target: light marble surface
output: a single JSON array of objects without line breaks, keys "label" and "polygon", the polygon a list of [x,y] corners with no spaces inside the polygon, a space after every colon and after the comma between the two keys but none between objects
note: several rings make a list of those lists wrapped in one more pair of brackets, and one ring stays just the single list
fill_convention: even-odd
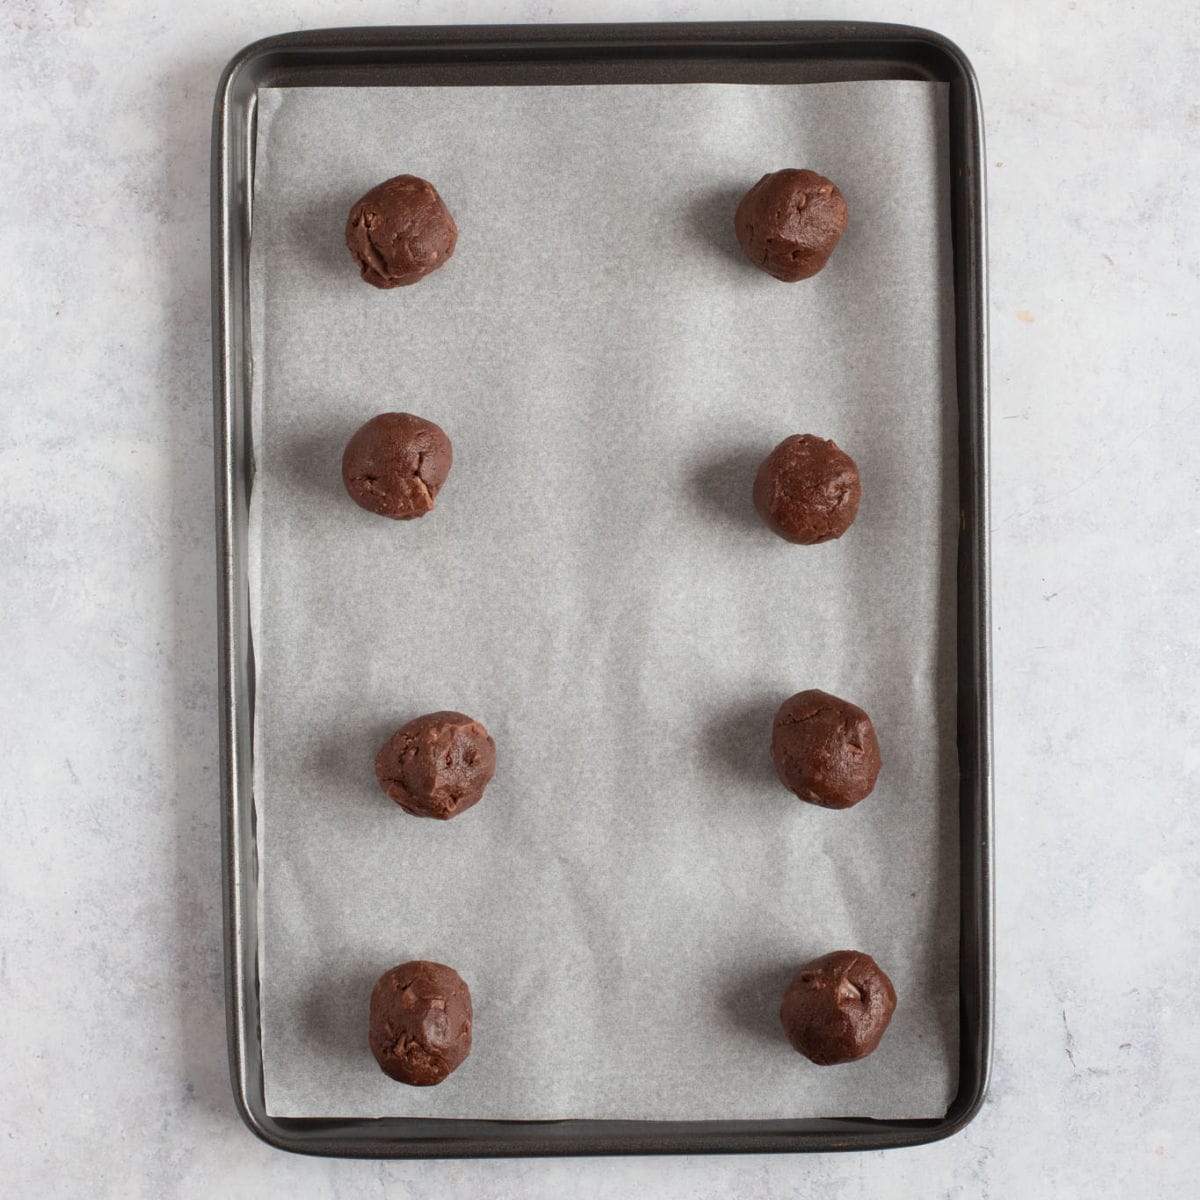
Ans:
[{"label": "light marble surface", "polygon": [[[429,1197],[1156,1196],[1189,1191],[1199,1161],[1197,980],[1200,579],[1197,494],[1200,273],[1200,33],[1185,0],[1138,5],[1090,0],[715,3],[449,2],[266,0],[256,5],[7,0],[0,6],[0,257],[6,290],[0,312],[0,794],[5,824],[0,846],[0,1177],[6,1197]],[[349,23],[731,17],[820,16],[904,21],[940,29],[965,48],[980,73],[988,125],[990,173],[998,928],[997,1052],[990,1101],[974,1124],[952,1141],[912,1151],[857,1156],[407,1164],[305,1160],[257,1143],[234,1116],[226,1077],[219,938],[207,218],[209,106],[219,68],[246,41],[285,29]]]}]

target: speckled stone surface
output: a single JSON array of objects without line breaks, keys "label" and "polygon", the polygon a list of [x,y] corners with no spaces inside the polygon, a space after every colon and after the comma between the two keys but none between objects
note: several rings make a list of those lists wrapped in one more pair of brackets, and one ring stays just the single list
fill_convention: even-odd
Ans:
[{"label": "speckled stone surface", "polygon": [[[1200,772],[1200,563],[1195,313],[1200,309],[1200,96],[1195,83],[1200,34],[1185,0],[1130,7],[1091,0],[1022,0],[972,7],[945,0],[742,3],[420,2],[267,0],[256,5],[10,0],[0,8],[0,254],[6,289],[0,312],[0,671],[0,1013],[0,1175],[10,1196],[460,1198],[530,1197],[1147,1196],[1188,1193],[1200,1155],[1200,1037],[1192,998],[1200,925],[1196,868]],[[940,29],[964,46],[982,78],[990,168],[998,930],[997,1052],[990,1102],[964,1134],[931,1148],[866,1156],[400,1164],[311,1161],[268,1150],[238,1124],[227,1085],[221,991],[207,210],[210,103],[220,67],[246,41],[285,29],[355,22],[585,20],[808,16],[903,21]]]}]

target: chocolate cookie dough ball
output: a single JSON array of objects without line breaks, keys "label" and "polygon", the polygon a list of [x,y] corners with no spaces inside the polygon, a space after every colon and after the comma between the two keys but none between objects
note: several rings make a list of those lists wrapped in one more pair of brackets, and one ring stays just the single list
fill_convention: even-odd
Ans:
[{"label": "chocolate cookie dough ball", "polygon": [[763,521],[783,539],[798,544],[817,544],[841,537],[855,520],[862,495],[859,473],[855,462],[832,441],[807,434],[790,436],[780,443],[762,463],[754,481],[753,502]]},{"label": "chocolate cookie dough ball", "polygon": [[882,763],[878,743],[870,717],[859,707],[822,691],[809,689],[786,700],[776,714],[772,728],[771,757],[780,781],[800,799],[826,808],[843,809],[857,804],[872,792]]},{"label": "chocolate cookie dough ball", "polygon": [[432,183],[413,175],[400,175],[383,182],[364,195],[352,208],[346,226],[347,245],[365,281],[381,290],[414,284],[444,264],[453,254],[457,238],[457,226]]},{"label": "chocolate cookie dough ball", "polygon": [[352,436],[343,453],[342,476],[347,492],[357,504],[371,512],[398,520],[407,520],[422,517],[434,507],[435,498],[446,479],[452,464],[452,450],[450,440],[441,428],[432,422],[408,413],[383,413],[371,419]]},{"label": "chocolate cookie dough ball", "polygon": [[369,1020],[369,1045],[381,1069],[391,1078],[413,1086],[434,1086],[448,1077],[470,1054],[473,1012],[469,988],[456,971],[445,965],[427,961],[414,961],[398,965],[381,976],[371,992]]},{"label": "chocolate cookie dough ball", "polygon": [[495,744],[484,726],[461,713],[450,711],[440,711],[417,718],[398,729],[377,754],[375,764],[376,775],[386,794],[398,805],[413,815],[447,820],[476,805],[495,771]]},{"label": "chocolate cookie dough ball", "polygon": [[830,1065],[862,1059],[876,1049],[890,1022],[897,1001],[890,979],[870,956],[856,951],[836,951],[802,965],[785,991],[780,1010],[781,1021],[791,1046],[818,1065]]},{"label": "chocolate cookie dough ball", "polygon": [[764,175],[743,198],[734,217],[735,232],[744,255],[753,264],[781,281],[793,282],[812,277],[825,266],[848,222],[848,209],[842,194],[830,180],[810,170],[786,169]]}]

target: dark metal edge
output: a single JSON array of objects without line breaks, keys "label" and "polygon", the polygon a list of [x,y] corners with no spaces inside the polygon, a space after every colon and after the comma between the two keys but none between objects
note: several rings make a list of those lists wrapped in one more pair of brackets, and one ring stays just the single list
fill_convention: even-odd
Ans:
[{"label": "dark metal edge", "polygon": [[[583,25],[339,29],[278,35],[249,45],[232,59],[221,76],[214,108],[212,171],[213,356],[219,610],[218,637],[226,1003],[230,1064],[235,1104],[246,1126],[271,1146],[297,1153],[354,1157],[455,1157],[822,1151],[877,1149],[929,1143],[956,1133],[972,1120],[984,1102],[990,1076],[994,1012],[992,833],[987,327],[984,143],[978,84],[971,64],[959,48],[937,33],[912,27],[869,23],[751,22],[595,26]],[[237,90],[258,86],[257,72],[275,55],[290,52],[318,56],[331,50],[372,54],[390,48],[523,53],[548,47],[669,54],[673,48],[836,47],[888,43],[924,54],[928,68],[951,83],[952,190],[962,524],[958,557],[959,744],[964,763],[961,817],[962,930],[960,940],[960,1089],[944,1119],[929,1121],[828,1120],[749,1122],[629,1122],[579,1120],[552,1122],[276,1119],[265,1113],[258,1028],[256,903],[244,871],[253,824],[253,797],[248,778],[252,683],[238,654],[247,600],[239,569],[236,400],[243,388],[237,324],[247,298],[237,293],[233,196],[239,124],[249,116]],[[481,1127],[465,1136],[446,1127]]]},{"label": "dark metal edge", "polygon": [[243,691],[238,649],[241,574],[238,570],[237,489],[234,414],[244,380],[239,378],[240,361],[235,323],[236,281],[234,255],[240,243],[232,228],[236,206],[229,190],[238,118],[231,100],[233,79],[250,68],[254,58],[244,51],[228,64],[219,81],[213,114],[210,200],[213,328],[215,493],[218,560],[218,705],[219,709],[224,962],[228,1054],[235,1104],[243,1121],[259,1136],[285,1149],[287,1144],[274,1140],[248,1088],[251,1064],[246,1024],[252,1009],[247,993],[252,972],[247,969],[246,882],[243,865],[244,806],[254,800],[241,785],[241,736],[252,720]]}]

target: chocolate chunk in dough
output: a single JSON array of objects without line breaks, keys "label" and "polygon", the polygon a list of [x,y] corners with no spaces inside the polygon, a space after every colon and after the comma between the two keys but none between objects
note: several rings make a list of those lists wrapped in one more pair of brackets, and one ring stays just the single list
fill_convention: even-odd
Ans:
[{"label": "chocolate chunk in dough", "polygon": [[872,792],[882,763],[878,743],[870,717],[858,706],[818,690],[806,690],[785,701],[776,714],[772,728],[771,756],[781,782],[801,799],[826,808],[843,809],[857,804]]},{"label": "chocolate chunk in dough", "polygon": [[408,413],[383,413],[371,419],[354,434],[345,448],[342,459],[342,476],[347,492],[357,504],[371,512],[398,520],[408,520],[424,516],[434,507],[435,498],[446,479],[452,464],[452,450],[450,440],[441,428],[432,422]]},{"label": "chocolate chunk in dough", "polygon": [[896,1005],[896,995],[890,979],[869,955],[854,951],[836,951],[800,966],[783,996],[780,1011],[781,1022],[792,1046],[818,1065],[830,1065],[858,1060],[874,1052],[888,1026]]},{"label": "chocolate chunk in dough", "polygon": [[458,228],[436,189],[428,181],[412,175],[399,175],[380,184],[364,195],[351,209],[346,227],[347,245],[365,281],[381,290],[414,284],[444,264],[454,253]]},{"label": "chocolate chunk in dough", "polygon": [[812,277],[825,266],[848,223],[848,209],[842,194],[830,180],[810,170],[784,169],[763,176],[740,202],[734,217],[735,232],[743,253],[750,262],[783,282],[793,282]]},{"label": "chocolate chunk in dough", "polygon": [[376,755],[375,768],[379,782],[388,796],[406,811],[414,815],[447,820],[476,805],[495,771],[495,744],[484,726],[461,713],[450,711],[440,711],[417,718],[398,729]]},{"label": "chocolate chunk in dough", "polygon": [[453,968],[429,961],[413,961],[396,966],[380,977],[371,993],[369,1019],[369,1045],[381,1069],[393,1079],[414,1086],[434,1086],[448,1077],[470,1054],[472,1039],[472,1002],[467,984]]},{"label": "chocolate chunk in dough", "polygon": [[832,441],[804,433],[785,438],[761,464],[753,485],[753,502],[763,521],[779,536],[792,543],[812,545],[841,537],[855,520],[862,495],[859,473],[855,462]]}]

